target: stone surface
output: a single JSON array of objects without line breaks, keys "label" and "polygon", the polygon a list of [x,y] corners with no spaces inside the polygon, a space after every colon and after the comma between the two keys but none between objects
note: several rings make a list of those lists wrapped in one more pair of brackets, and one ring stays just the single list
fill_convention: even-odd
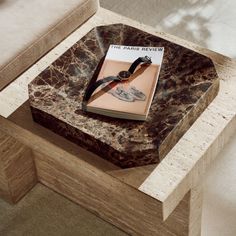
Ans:
[{"label": "stone surface", "polygon": [[[48,128],[83,147],[92,151],[104,158],[123,168],[145,165],[159,162],[170,150],[217,94],[219,86],[219,80],[212,61],[206,57],[193,51],[132,27],[120,24],[101,26],[95,28],[80,40],[30,83],[29,90],[30,104],[34,120]],[[110,44],[118,44],[138,46],[154,46],[165,47],[164,57],[157,88],[147,120],[143,122],[120,120],[93,114],[86,114],[81,111],[81,102],[85,89],[99,62],[106,52]]]}]

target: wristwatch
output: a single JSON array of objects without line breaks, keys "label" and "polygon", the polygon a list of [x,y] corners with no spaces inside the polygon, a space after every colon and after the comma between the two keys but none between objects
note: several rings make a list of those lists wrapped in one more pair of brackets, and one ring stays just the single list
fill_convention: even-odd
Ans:
[{"label": "wristwatch", "polygon": [[92,95],[97,88],[106,83],[111,82],[121,82],[129,80],[129,79],[134,72],[138,65],[141,64],[146,65],[150,65],[152,62],[150,57],[146,56],[142,57],[140,57],[135,60],[127,71],[124,70],[119,72],[116,76],[109,76],[97,81],[96,82],[89,85],[85,92],[82,105],[82,110],[86,110],[86,105]]}]

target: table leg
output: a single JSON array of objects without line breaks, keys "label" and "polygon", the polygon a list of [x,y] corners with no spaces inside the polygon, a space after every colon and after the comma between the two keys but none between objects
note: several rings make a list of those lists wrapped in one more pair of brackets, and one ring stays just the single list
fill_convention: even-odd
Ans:
[{"label": "table leg", "polygon": [[37,181],[35,168],[32,154],[31,149],[22,144],[18,141],[12,137],[7,135],[0,131],[0,197],[4,198],[7,201],[11,203],[16,203],[20,199],[35,185]]},{"label": "table leg", "polygon": [[[173,235],[184,236],[200,236],[201,234],[201,226],[202,204],[202,187],[199,185],[190,190],[169,217],[162,223],[165,227],[166,228],[172,231]],[[159,234],[162,235],[164,234]]]},{"label": "table leg", "polygon": [[202,209],[202,202],[203,198],[202,197],[203,193],[202,186],[200,185],[191,190],[190,195],[190,200],[189,225],[189,236],[200,236],[201,234],[201,227]]}]

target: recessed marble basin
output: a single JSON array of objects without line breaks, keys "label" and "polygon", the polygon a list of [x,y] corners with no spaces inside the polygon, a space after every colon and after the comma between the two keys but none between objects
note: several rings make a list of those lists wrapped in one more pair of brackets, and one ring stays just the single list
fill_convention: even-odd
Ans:
[{"label": "recessed marble basin", "polygon": [[[159,163],[198,117],[218,93],[219,85],[219,79],[212,61],[207,57],[186,48],[140,30],[123,24],[116,24],[96,27],[69,49],[29,84],[29,95],[32,114],[35,121],[92,152],[120,167],[125,168]],[[165,48],[164,58],[155,95],[150,110],[147,120],[143,122],[117,119],[94,114],[83,113],[81,109],[83,95],[88,83],[100,61],[105,54],[110,44],[116,44],[138,46],[156,46]]]}]

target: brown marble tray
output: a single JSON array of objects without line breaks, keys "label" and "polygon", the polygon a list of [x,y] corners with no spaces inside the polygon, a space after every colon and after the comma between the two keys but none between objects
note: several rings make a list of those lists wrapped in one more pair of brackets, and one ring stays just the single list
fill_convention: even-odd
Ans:
[{"label": "brown marble tray", "polygon": [[[207,57],[186,48],[132,27],[121,24],[116,24],[96,27],[69,49],[29,84],[29,95],[32,114],[35,121],[70,140],[123,168],[138,166],[157,163],[165,156],[218,93],[219,85],[219,80],[212,61]],[[117,44],[139,46],[154,46],[165,47],[165,52],[157,89],[153,100],[148,118],[145,122],[141,122],[116,119],[93,114],[84,114],[81,110],[81,101],[88,82],[92,76],[100,60],[105,54],[110,44]]]}]

